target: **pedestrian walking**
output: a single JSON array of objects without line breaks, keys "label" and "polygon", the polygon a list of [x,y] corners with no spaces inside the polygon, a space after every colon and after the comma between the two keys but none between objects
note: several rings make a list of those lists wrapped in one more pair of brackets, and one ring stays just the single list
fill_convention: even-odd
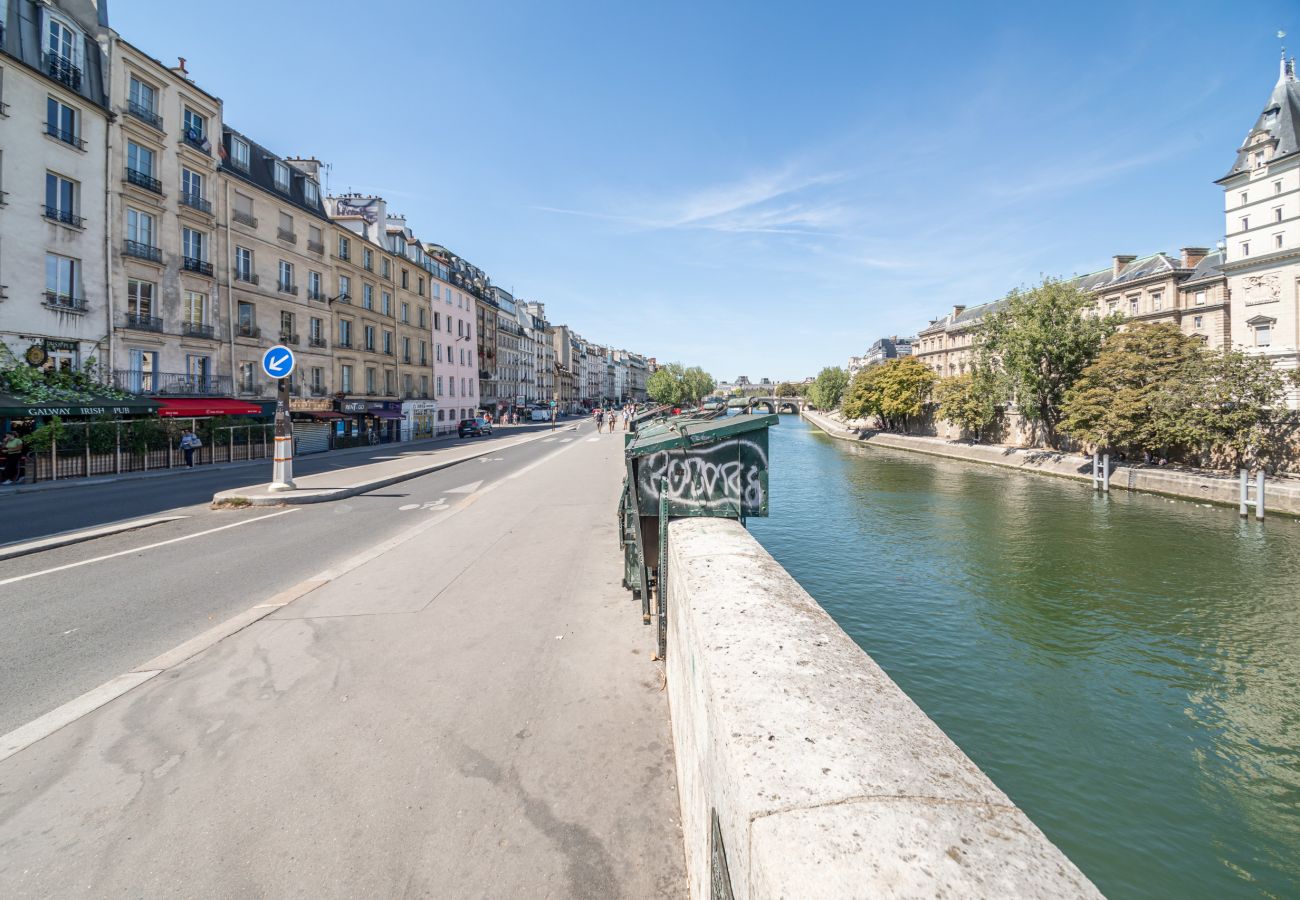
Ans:
[{"label": "pedestrian walking", "polygon": [[597,434],[601,433],[603,424],[603,410],[599,408],[595,410],[595,415],[594,415],[597,428]]},{"label": "pedestrian walking", "polygon": [[3,441],[0,445],[0,450],[3,454],[3,479],[0,483],[6,485],[16,483],[19,479],[19,470],[24,450],[24,442],[14,431],[8,431],[4,436]]},{"label": "pedestrian walking", "polygon": [[193,458],[195,450],[199,449],[202,445],[201,439],[190,430],[186,429],[181,438],[179,445],[184,454],[186,466],[192,469],[194,466]]}]

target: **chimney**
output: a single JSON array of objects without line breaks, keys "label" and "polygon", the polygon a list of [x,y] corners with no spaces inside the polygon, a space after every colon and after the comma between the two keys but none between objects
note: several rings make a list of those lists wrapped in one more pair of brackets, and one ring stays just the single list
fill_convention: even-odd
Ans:
[{"label": "chimney", "polygon": [[178,57],[178,65],[172,68],[171,71],[188,80],[190,80],[188,71],[186,67],[186,59],[183,57]]},{"label": "chimney", "polygon": [[953,305],[952,310],[951,317],[954,319],[962,312],[966,309],[966,305]]},{"label": "chimney", "polygon": [[1118,277],[1124,267],[1136,259],[1136,255],[1126,255],[1122,254],[1113,256],[1113,277]]},{"label": "chimney", "polygon": [[1181,268],[1192,269],[1207,256],[1209,252],[1208,248],[1192,247],[1181,248]]}]

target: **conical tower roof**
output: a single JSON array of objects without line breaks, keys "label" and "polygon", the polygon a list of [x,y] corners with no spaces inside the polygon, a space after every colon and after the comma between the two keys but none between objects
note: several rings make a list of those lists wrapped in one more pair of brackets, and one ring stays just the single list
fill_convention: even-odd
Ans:
[{"label": "conical tower roof", "polygon": [[1300,152],[1300,85],[1295,76],[1295,60],[1284,57],[1281,62],[1279,78],[1262,112],[1237,153],[1233,166],[1220,181],[1251,169],[1251,153],[1264,148],[1273,148],[1268,161],[1272,162]]}]

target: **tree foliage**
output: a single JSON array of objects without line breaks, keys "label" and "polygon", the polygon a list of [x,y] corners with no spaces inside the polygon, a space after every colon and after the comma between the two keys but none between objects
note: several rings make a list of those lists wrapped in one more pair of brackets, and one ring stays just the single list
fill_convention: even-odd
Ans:
[{"label": "tree foliage", "polygon": [[862,370],[854,379],[845,396],[844,409],[846,417],[859,419],[874,415],[883,419],[886,428],[900,427],[906,432],[910,420],[923,415],[936,380],[935,374],[916,358],[904,357]]},{"label": "tree foliage", "polygon": [[1130,450],[1162,457],[1203,457],[1215,450],[1234,464],[1250,461],[1269,462],[1282,453],[1288,425],[1283,409],[1288,378],[1262,357],[1233,352],[1221,353],[1206,349],[1198,338],[1182,334],[1175,324],[1139,325],[1109,337],[1098,357],[1067,394],[1063,406],[1062,430],[1102,449]]},{"label": "tree foliage", "polygon": [[938,417],[970,433],[976,442],[997,419],[997,401],[1000,391],[992,373],[976,370],[976,371],[941,379],[935,385],[933,396],[938,406]]},{"label": "tree foliage", "polygon": [[848,385],[848,375],[842,367],[824,367],[818,375],[807,393],[807,398],[812,405],[821,410],[832,410],[838,407]]},{"label": "tree foliage", "polygon": [[685,368],[679,363],[669,363],[662,366],[647,379],[647,394],[659,403],[675,405],[687,403],[697,403],[712,392],[716,386],[713,378],[697,366]]},{"label": "tree foliage", "polygon": [[1011,291],[1005,307],[987,317],[976,334],[977,369],[1001,372],[1004,389],[1013,397],[1023,414],[1041,427],[1047,445],[1056,446],[1065,395],[1099,354],[1103,342],[1117,327],[1118,317],[1100,318],[1082,313],[1093,301],[1071,283],[1049,278],[1028,291]]}]

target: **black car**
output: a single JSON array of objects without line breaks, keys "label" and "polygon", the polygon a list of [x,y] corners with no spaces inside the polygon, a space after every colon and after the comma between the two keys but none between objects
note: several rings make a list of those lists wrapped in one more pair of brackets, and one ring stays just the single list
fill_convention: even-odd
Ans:
[{"label": "black car", "polygon": [[487,422],[484,418],[479,417],[477,418],[467,418],[460,421],[458,427],[458,437],[491,435],[492,431],[491,424]]}]

